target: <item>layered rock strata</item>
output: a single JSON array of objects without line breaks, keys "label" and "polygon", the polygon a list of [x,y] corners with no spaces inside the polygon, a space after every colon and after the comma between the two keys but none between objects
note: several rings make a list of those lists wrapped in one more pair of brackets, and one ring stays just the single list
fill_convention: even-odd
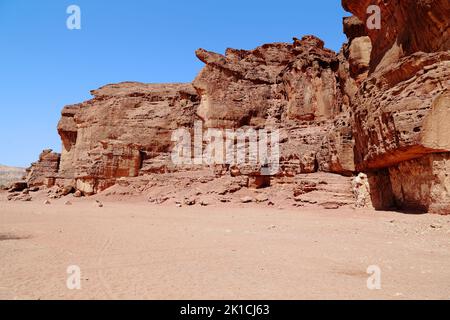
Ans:
[{"label": "layered rock strata", "polygon": [[[449,35],[450,3],[446,0],[342,0],[343,7],[355,15],[344,19],[344,32],[349,40],[339,53],[326,49],[322,40],[309,35],[290,43],[267,44],[252,50],[227,49],[224,55],[200,49],[195,54],[206,65],[191,84],[146,84],[129,82],[108,85],[92,92],[94,98],[80,104],[64,107],[58,127],[63,146],[61,156],[46,152],[30,170],[28,180],[31,185],[45,185],[72,186],[85,195],[97,193],[125,180],[150,181],[152,176],[170,185],[172,177],[187,171],[200,172],[209,167],[214,180],[231,180],[229,189],[235,192],[244,186],[255,189],[268,188],[273,190],[289,183],[292,196],[300,201],[314,202],[315,189],[323,189],[327,181],[305,181],[301,178],[311,174],[335,181],[337,173],[343,180],[335,185],[346,185],[344,195],[337,195],[328,207],[336,207],[339,196],[347,206],[350,182],[346,176],[356,176],[353,183],[354,203],[357,207],[384,209],[396,208],[423,212],[450,213],[450,93],[450,39]],[[171,133],[183,127],[191,133],[196,130],[196,121],[201,121],[202,129],[236,130],[261,129],[280,132],[280,165],[278,171],[266,177],[260,174],[260,166],[215,164],[194,161],[191,165],[173,163],[171,156],[174,146]],[[380,29],[367,28],[368,8],[374,5],[380,9]],[[194,172],[185,173],[194,176]]]},{"label": "layered rock strata", "polygon": [[49,149],[44,151],[39,155],[39,160],[31,165],[27,170],[26,180],[28,184],[28,187],[40,187],[38,186],[52,187],[55,183],[55,181],[59,171],[60,161],[60,154]]},{"label": "layered rock strata", "polygon": [[[369,172],[373,182],[371,186],[375,207],[380,208],[398,207],[427,212],[450,213],[450,185],[448,180],[450,141],[450,39],[449,35],[450,19],[450,3],[446,0],[413,0],[369,1],[343,0],[344,7],[364,22],[368,18],[367,9],[369,5],[376,5],[380,8],[381,20],[381,29],[365,29],[373,48],[370,58],[368,77],[361,83],[352,103],[352,127],[356,142],[355,147],[355,163],[357,170]],[[388,188],[381,197],[379,192],[382,186]]]}]

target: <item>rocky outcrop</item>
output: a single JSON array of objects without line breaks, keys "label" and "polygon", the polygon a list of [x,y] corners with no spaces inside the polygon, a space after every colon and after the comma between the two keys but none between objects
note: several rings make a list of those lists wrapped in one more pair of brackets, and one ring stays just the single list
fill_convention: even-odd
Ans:
[{"label": "rocky outcrop", "polygon": [[[228,49],[225,56],[199,49],[196,54],[206,65],[192,84],[146,84],[130,82],[108,85],[92,92],[93,99],[82,103],[64,107],[58,129],[63,145],[60,159],[50,165],[50,154],[41,156],[41,160],[32,167],[28,180],[34,184],[49,184],[48,180],[54,177],[54,183],[60,187],[72,186],[86,195],[94,194],[115,184],[118,179],[196,169],[194,165],[190,167],[174,164],[171,160],[171,153],[174,146],[171,136],[174,130],[182,128],[193,130],[195,120],[201,120],[205,131],[210,128],[227,129],[278,129],[281,133],[281,167],[275,176],[292,176],[320,171],[347,174],[354,172],[353,157],[353,139],[349,121],[348,103],[344,106],[339,56],[326,48],[321,40],[311,35],[300,40],[295,38],[293,44],[283,43],[267,44],[250,51]],[[249,177],[247,184],[250,188],[262,188],[270,185],[270,178],[259,174],[260,167],[222,167],[212,166],[216,175],[230,174],[234,176],[244,175]]]},{"label": "rocky outcrop", "polygon": [[26,180],[28,184],[28,187],[44,186],[48,187],[52,187],[55,183],[56,178],[59,171],[60,159],[60,153],[55,153],[49,149],[43,151],[40,155],[38,161],[34,163],[27,169],[27,173]]},{"label": "rocky outcrop", "polygon": [[24,168],[12,167],[1,165],[0,166],[0,187],[4,187],[4,188],[8,187],[11,183],[22,179],[26,176],[26,172]]},{"label": "rocky outcrop", "polygon": [[390,66],[398,61],[403,57],[409,56],[417,52],[431,53],[445,51],[449,50],[450,44],[450,31],[449,27],[450,7],[449,0],[342,0],[343,8],[351,12],[362,21],[367,21],[369,14],[367,13],[369,6],[374,5],[378,6],[381,11],[381,29],[367,29],[367,33],[371,40],[373,48],[371,55],[371,61],[370,68],[372,72],[384,69],[390,69]]},{"label": "rocky outcrop", "polygon": [[374,169],[392,166],[404,161],[414,159],[430,153],[450,151],[449,125],[450,117],[449,109],[450,65],[450,52],[432,53],[434,54],[417,53],[412,56],[404,58],[385,72],[378,72],[370,76],[362,85],[365,90],[360,90],[354,102],[354,130],[357,137],[355,154],[357,166],[359,170]]},{"label": "rocky outcrop", "polygon": [[59,174],[57,184],[73,184],[85,194],[92,194],[105,189],[114,184],[119,177],[134,177],[143,172],[164,172],[174,165],[170,161],[170,153],[172,146],[171,135],[173,130],[183,127],[193,127],[198,98],[191,84],[145,84],[128,82],[106,86],[92,92],[94,98],[81,104],[65,107],[62,112],[62,117],[58,125],[58,129],[63,145]]},{"label": "rocky outcrop", "polygon": [[[148,182],[135,188],[141,191],[156,188],[154,202],[161,203],[167,200],[164,193],[168,185],[183,181],[185,189],[197,184],[212,189],[216,179],[226,184],[221,189],[209,192],[221,197],[238,192],[245,187],[255,193],[264,188],[276,193],[288,183],[298,206],[319,202],[329,209],[349,204],[349,194],[356,207],[383,209],[395,208],[450,214],[450,188],[448,176],[450,172],[450,39],[449,35],[450,5],[448,0],[342,0],[343,7],[355,15],[344,19],[344,32],[349,40],[338,54],[326,48],[322,40],[310,35],[287,43],[266,44],[251,50],[227,49],[224,55],[200,49],[195,53],[205,66],[191,84],[146,84],[130,82],[108,85],[92,92],[93,99],[63,109],[58,129],[63,145],[61,157],[47,151],[30,170],[28,182],[35,185],[52,184],[88,195],[102,191],[117,183],[118,193],[130,181]],[[202,122],[202,130],[262,129],[280,132],[280,167],[268,176],[261,174],[262,158],[258,165],[195,163],[174,164],[170,157],[175,144],[171,137],[174,130],[184,128],[191,132],[197,130],[196,119]],[[372,4],[380,9],[381,29],[367,28],[368,8]],[[177,200],[177,205],[207,203],[212,199],[197,199],[197,194],[186,194],[186,198]],[[197,172],[209,168],[211,177],[195,178]],[[204,145],[216,138],[209,137],[199,142]],[[241,196],[248,200],[250,196],[244,192]]]},{"label": "rocky outcrop", "polygon": [[[367,7],[372,4],[378,5],[381,10],[381,29],[365,29],[373,47],[368,68],[369,74],[361,83],[358,91],[352,100],[352,125],[355,138],[355,163],[357,170],[368,172],[373,182],[385,181],[382,185],[390,188],[390,195],[378,196],[380,185],[372,184],[371,191],[377,208],[384,208],[393,206],[448,214],[450,197],[448,180],[446,178],[448,153],[450,149],[450,39],[449,35],[450,17],[450,4],[447,0],[381,1],[369,1],[343,0],[344,7],[352,12],[363,22],[367,17]],[[361,33],[360,29],[354,31],[350,28],[348,34]],[[386,176],[390,181],[386,182]]]}]

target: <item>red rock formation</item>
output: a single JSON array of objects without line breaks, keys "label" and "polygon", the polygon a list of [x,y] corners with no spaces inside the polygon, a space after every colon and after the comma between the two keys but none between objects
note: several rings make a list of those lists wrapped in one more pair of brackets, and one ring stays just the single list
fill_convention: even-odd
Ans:
[{"label": "red rock formation", "polygon": [[[214,185],[214,179],[227,182],[226,186],[214,191],[220,196],[237,192],[244,186],[255,188],[267,187],[275,193],[280,185],[289,184],[300,205],[316,202],[313,197],[320,197],[323,205],[329,208],[348,204],[351,187],[348,177],[329,175],[330,172],[348,176],[362,170],[353,184],[357,206],[381,208],[396,207],[441,213],[450,213],[450,93],[450,39],[449,35],[450,5],[449,0],[342,0],[343,6],[355,15],[344,19],[344,31],[348,38],[339,55],[325,48],[321,39],[309,36],[286,43],[267,44],[252,50],[227,49],[223,55],[200,49],[195,54],[206,64],[192,84],[159,84],[123,83],[106,86],[92,92],[95,98],[80,104],[64,107],[58,129],[63,145],[61,159],[45,154],[31,169],[29,179],[31,183],[43,184],[43,177],[53,179],[60,186],[74,186],[85,194],[92,194],[103,190],[120,181],[120,188],[129,181],[139,182],[139,191],[155,188],[156,204],[167,200],[164,194],[166,185],[183,181],[185,189],[195,185]],[[173,164],[170,157],[173,146],[171,135],[174,129],[184,128],[193,129],[195,119],[203,120],[204,128],[234,129],[239,128],[280,130],[280,171],[272,177],[260,176],[258,166],[206,165],[190,168]],[[366,27],[368,5],[377,5],[381,10],[381,29],[370,29]],[[203,170],[211,166],[211,174],[203,180],[190,171],[187,177],[178,177],[185,170]],[[311,174],[335,181],[332,187],[325,187],[328,182],[302,177]],[[197,203],[196,195],[187,194],[187,203]],[[334,194],[331,202],[324,199]]]},{"label": "red rock formation", "polygon": [[227,49],[225,56],[201,49],[197,50],[197,55],[206,65],[193,83],[201,99],[197,114],[204,120],[206,127],[233,128],[248,126],[256,128],[269,128],[281,130],[283,138],[281,148],[281,175],[291,175],[321,171],[348,173],[353,172],[353,141],[348,116],[343,107],[341,84],[338,76],[339,64],[338,56],[332,51],[325,48],[322,40],[312,36],[306,36],[301,40],[295,39],[293,44],[283,43],[267,44],[250,51],[231,49]]},{"label": "red rock formation", "polygon": [[[171,135],[174,130],[183,127],[192,129],[195,118],[203,120],[205,128],[269,128],[282,130],[281,176],[320,171],[347,173],[353,172],[353,142],[347,114],[343,108],[338,56],[326,48],[320,39],[309,36],[290,44],[282,43],[264,45],[251,51],[228,49],[225,56],[199,49],[196,54],[206,65],[194,82],[195,89],[189,84],[172,84],[150,85],[138,83],[123,83],[106,86],[92,92],[94,98],[83,103],[65,107],[58,127],[63,147],[56,183],[61,186],[71,185],[88,195],[101,191],[114,184],[118,178],[183,170],[171,162],[170,155],[173,146]],[[250,176],[249,185],[258,188],[270,185],[270,179],[262,177],[243,168],[236,168],[238,173]],[[219,169],[218,175],[228,172]]]},{"label": "red rock formation", "polygon": [[45,150],[39,155],[39,160],[31,165],[27,170],[27,175],[26,180],[28,184],[28,187],[44,186],[49,187],[53,186],[57,175],[59,170],[60,160],[60,154],[52,152],[52,150]]},{"label": "red rock formation", "polygon": [[390,196],[385,193],[380,197],[376,196],[380,187],[372,183],[372,190],[376,207],[388,207],[392,205],[442,213],[450,213],[450,187],[446,175],[449,170],[448,163],[450,147],[450,39],[449,35],[450,17],[450,2],[446,0],[411,0],[369,1],[343,0],[344,7],[356,15],[364,22],[367,17],[366,11],[369,4],[377,4],[381,9],[382,24],[380,30],[366,30],[371,40],[373,48],[369,65],[370,73],[367,79],[362,82],[359,90],[352,101],[353,129],[356,140],[355,157],[357,170],[377,170],[371,175],[380,176],[371,181],[386,181],[386,176],[390,181],[382,184],[392,188]]}]

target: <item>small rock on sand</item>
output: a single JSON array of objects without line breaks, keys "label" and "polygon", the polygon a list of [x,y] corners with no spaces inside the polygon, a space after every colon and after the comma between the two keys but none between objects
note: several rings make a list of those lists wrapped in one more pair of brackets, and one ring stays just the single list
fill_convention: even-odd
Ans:
[{"label": "small rock on sand", "polygon": [[248,196],[246,197],[244,197],[240,199],[242,203],[249,203],[253,202],[253,198]]}]

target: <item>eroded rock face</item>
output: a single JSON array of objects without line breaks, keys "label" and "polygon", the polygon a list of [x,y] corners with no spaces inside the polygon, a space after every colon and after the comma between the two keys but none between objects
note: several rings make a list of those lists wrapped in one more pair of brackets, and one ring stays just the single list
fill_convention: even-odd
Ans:
[{"label": "eroded rock face", "polygon": [[[372,49],[372,44],[371,40],[368,36],[365,25],[362,21],[355,16],[344,18],[343,22],[344,26],[344,33],[347,35],[348,43],[344,44],[340,54],[342,57],[340,60],[341,64],[341,68],[347,68],[346,72],[354,82],[353,84],[346,84],[351,87],[348,93],[349,88],[346,89],[347,93],[351,98],[356,92],[357,88],[361,83],[361,82],[367,78],[369,72]],[[351,81],[345,77],[345,73],[340,75],[347,81]]]},{"label": "eroded rock face", "polygon": [[433,153],[414,160],[405,161],[396,166],[389,168],[390,178],[393,192],[397,206],[405,209],[442,214],[450,214],[450,153]]},{"label": "eroded rock face", "polygon": [[282,43],[267,44],[250,51],[231,49],[227,49],[225,56],[202,49],[196,50],[197,57],[205,63],[206,67],[202,70],[193,83],[201,98],[198,114],[204,120],[207,127],[230,128],[235,128],[247,125],[262,126],[269,124],[277,124],[285,120],[314,121],[327,120],[340,113],[340,95],[335,73],[338,68],[338,61],[335,53],[325,48],[322,40],[308,35],[301,40],[295,39],[294,44]]},{"label": "eroded rock face", "polygon": [[343,107],[343,96],[339,74],[339,58],[334,52],[325,48],[322,40],[312,36],[307,36],[300,40],[295,38],[293,44],[283,43],[267,44],[250,51],[231,49],[227,49],[225,55],[215,53],[200,49],[195,53],[206,65],[193,83],[201,99],[197,113],[208,128],[239,128],[245,126],[256,128],[268,128],[281,130],[281,175],[292,175],[322,171],[342,173],[353,171],[353,138],[349,125],[347,109]]},{"label": "eroded rock face", "polygon": [[391,67],[388,71],[372,74],[363,84],[354,101],[354,129],[356,138],[356,158],[357,168],[361,170],[386,167],[430,153],[446,151],[450,150],[449,138],[449,126],[443,123],[450,123],[449,103],[450,73],[450,52],[432,53],[433,54],[417,53],[403,59]]},{"label": "eroded rock face", "polygon": [[115,183],[116,179],[122,177],[133,177],[150,168],[154,170],[163,170],[170,165],[171,137],[172,131],[181,127],[191,128],[193,125],[198,98],[194,89],[190,84],[157,84],[122,83],[106,86],[92,92],[94,98],[81,104],[65,107],[58,128],[63,144],[59,183],[63,184],[68,182],[75,184],[78,189],[86,194],[91,194],[103,190]]},{"label": "eroded rock face", "polygon": [[372,41],[373,49],[371,56],[371,63],[370,67],[372,71],[388,68],[403,57],[408,56],[416,52],[432,53],[435,52],[446,51],[450,49],[450,31],[449,27],[450,7],[450,1],[444,0],[342,0],[343,7],[348,11],[351,12],[362,21],[366,21],[369,16],[367,13],[369,5],[377,5],[381,10],[381,30],[373,29],[367,31],[368,35]]},{"label": "eroded rock face", "polygon": [[27,173],[26,180],[28,184],[28,187],[44,186],[49,187],[53,186],[57,175],[59,170],[60,160],[60,154],[49,149],[43,151],[40,155],[38,161],[34,163],[27,169]]},{"label": "eroded rock face", "polygon": [[[87,195],[101,191],[116,183],[117,179],[148,174],[163,174],[186,169],[173,165],[170,155],[173,147],[172,132],[180,128],[192,129],[196,120],[202,120],[204,131],[209,128],[226,129],[279,129],[281,133],[281,166],[277,176],[290,176],[321,171],[350,174],[354,171],[353,158],[353,139],[350,127],[347,95],[341,87],[341,76],[351,79],[346,70],[340,70],[340,57],[326,48],[321,40],[311,35],[300,40],[295,38],[293,44],[283,43],[267,44],[250,51],[228,49],[225,56],[199,49],[196,54],[206,65],[192,84],[171,84],[149,85],[132,82],[108,85],[92,92],[94,98],[80,104],[64,107],[58,127],[63,146],[56,184],[63,186],[72,186]],[[270,185],[270,178],[263,177],[242,167],[216,169],[218,176],[225,174],[248,176],[248,187],[261,188]]]},{"label": "eroded rock face", "polygon": [[26,172],[24,168],[12,167],[0,165],[0,191],[2,187],[6,189],[13,182],[20,180],[24,178],[26,174]]},{"label": "eroded rock face", "polygon": [[[411,0],[369,1],[343,0],[343,6],[364,22],[367,17],[367,6],[375,4],[381,8],[381,29],[366,30],[373,47],[368,68],[369,73],[366,79],[362,81],[356,94],[351,101],[352,109],[352,126],[355,138],[355,164],[357,170],[370,172],[372,195],[378,208],[384,208],[393,205],[397,207],[442,213],[448,213],[450,195],[446,186],[448,182],[437,166],[446,166],[445,160],[450,149],[450,92],[450,39],[449,35],[450,15],[450,3],[446,0]],[[390,195],[380,193],[378,183],[390,191]],[[347,34],[361,33],[361,30],[353,30]],[[368,57],[361,52],[355,56]]]}]

